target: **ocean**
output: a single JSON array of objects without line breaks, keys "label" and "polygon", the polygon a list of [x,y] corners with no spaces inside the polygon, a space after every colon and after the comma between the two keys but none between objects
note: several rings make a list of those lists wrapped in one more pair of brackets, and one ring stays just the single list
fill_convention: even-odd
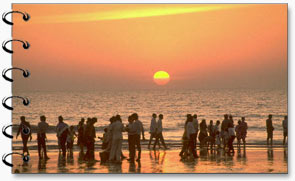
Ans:
[{"label": "ocean", "polygon": [[[58,122],[58,116],[63,115],[65,122],[69,125],[77,125],[81,118],[94,117],[98,118],[96,125],[96,136],[102,136],[104,128],[108,125],[110,116],[120,114],[125,125],[127,124],[127,117],[131,114],[136,112],[143,123],[145,130],[145,137],[149,140],[149,129],[152,113],[160,114],[164,115],[163,125],[164,129],[163,134],[168,145],[180,145],[182,136],[184,129],[184,122],[188,113],[198,115],[198,120],[205,119],[208,125],[210,120],[213,120],[215,125],[216,120],[222,121],[224,113],[233,115],[235,125],[242,116],[245,116],[248,127],[247,143],[251,145],[264,145],[266,142],[266,136],[265,121],[270,113],[273,115],[274,135],[274,144],[281,144],[282,140],[282,124],[283,116],[287,115],[287,90],[261,89],[217,89],[195,90],[174,90],[160,89],[156,90],[131,90],[86,91],[26,92],[14,92],[14,95],[19,95],[28,97],[31,102],[29,106],[23,106],[21,101],[16,99],[13,100],[14,109],[13,114],[13,124],[20,124],[20,116],[25,116],[32,126],[33,137],[33,141],[29,143],[29,146],[36,148],[36,126],[41,115],[45,115],[50,126],[49,132],[47,136],[49,145],[57,145],[55,127]],[[13,147],[17,149],[21,148],[21,139],[16,140],[14,136],[13,143]],[[13,130],[13,134],[16,134],[16,125]],[[127,133],[124,133],[124,139],[127,139]],[[96,140],[96,144],[101,144],[100,140]]]}]

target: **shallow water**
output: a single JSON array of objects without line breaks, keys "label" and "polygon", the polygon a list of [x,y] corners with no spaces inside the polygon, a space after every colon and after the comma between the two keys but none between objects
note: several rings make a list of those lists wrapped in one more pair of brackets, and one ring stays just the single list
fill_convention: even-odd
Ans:
[{"label": "shallow water", "polygon": [[[19,100],[13,100],[13,104],[15,108],[13,112],[13,123],[18,125],[20,116],[24,115],[32,125],[37,125],[40,115],[45,115],[51,127],[49,131],[48,138],[49,143],[56,144],[56,137],[54,131],[58,116],[61,114],[69,125],[77,125],[81,117],[97,117],[99,121],[95,124],[97,131],[97,135],[101,137],[103,128],[108,124],[108,119],[115,114],[120,114],[123,119],[123,123],[127,125],[127,116],[135,112],[139,113],[139,118],[143,123],[146,130],[146,138],[149,138],[148,130],[152,113],[163,114],[164,116],[163,124],[164,130],[164,136],[167,142],[179,142],[183,133],[183,126],[185,119],[186,113],[198,114],[199,120],[205,118],[208,124],[210,120],[222,120],[224,113],[232,114],[234,117],[235,125],[241,116],[245,116],[249,126],[247,141],[254,144],[264,144],[266,136],[265,123],[268,114],[273,114],[274,134],[274,143],[282,143],[282,129],[281,125],[283,118],[287,113],[287,90],[264,90],[234,89],[228,90],[224,89],[220,90],[163,90],[118,91],[104,91],[74,92],[69,91],[59,92],[14,92],[14,95],[21,95],[26,96],[31,99],[31,104],[27,107],[23,106]],[[14,145],[20,145],[20,140],[14,141]],[[35,128],[33,128],[33,133],[35,132]]]},{"label": "shallow water", "polygon": [[[100,162],[90,163],[79,161],[79,153],[75,151],[73,158],[68,157],[65,161],[59,158],[57,150],[49,153],[49,161],[39,160],[36,152],[31,153],[31,159],[29,163],[23,163],[19,156],[13,156],[14,169],[11,171],[21,173],[287,173],[288,169],[288,156],[287,149],[279,148],[256,148],[248,149],[246,150],[241,150],[240,154],[236,149],[236,154],[232,156],[223,153],[222,150],[219,152],[212,152],[205,150],[198,152],[200,158],[194,161],[192,160],[179,160],[178,151],[172,150],[165,151],[161,150],[151,151],[143,151],[142,158],[140,163],[136,162],[135,164],[130,163],[125,160],[120,164],[111,163],[105,164],[101,164]],[[100,161],[98,152],[96,152],[96,159]],[[125,156],[129,154],[124,151]]]}]

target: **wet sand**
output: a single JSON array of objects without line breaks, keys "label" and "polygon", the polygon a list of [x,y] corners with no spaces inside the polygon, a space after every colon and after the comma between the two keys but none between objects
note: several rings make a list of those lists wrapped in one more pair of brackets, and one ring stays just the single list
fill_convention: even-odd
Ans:
[{"label": "wet sand", "polygon": [[[19,155],[13,156],[13,162],[14,166],[12,170],[13,173],[288,173],[288,154],[286,148],[263,148],[248,148],[239,152],[237,152],[232,156],[223,153],[223,151],[218,152],[216,151],[211,152],[206,150],[207,149],[198,150],[199,157],[196,161],[191,160],[181,161],[179,155],[179,150],[160,150],[142,151],[142,157],[141,162],[130,163],[126,160],[122,160],[122,164],[111,163],[101,164],[98,150],[95,155],[98,162],[90,162],[79,161],[79,153],[74,151],[73,159],[67,157],[67,160],[60,159],[58,151],[50,151],[48,154],[50,158],[48,161],[38,159],[38,155],[36,151],[31,151],[30,160],[28,163],[24,163]],[[128,157],[128,151],[124,151],[124,155]]]}]

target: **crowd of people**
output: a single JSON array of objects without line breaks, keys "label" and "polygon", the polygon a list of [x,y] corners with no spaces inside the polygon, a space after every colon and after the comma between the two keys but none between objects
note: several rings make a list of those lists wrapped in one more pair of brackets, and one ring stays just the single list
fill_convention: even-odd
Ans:
[{"label": "crowd of people", "polygon": [[[114,162],[119,163],[127,157],[123,155],[122,148],[123,132],[128,133],[128,141],[129,157],[127,160],[130,162],[140,161],[141,157],[141,140],[145,140],[145,132],[143,124],[139,119],[138,113],[128,116],[128,124],[124,126],[120,115],[113,116],[109,120],[109,125],[104,129],[104,133],[102,137],[96,136],[96,132],[94,124],[97,122],[97,118],[87,118],[86,123],[83,117],[76,127],[73,125],[69,126],[64,121],[62,116],[58,116],[58,123],[56,126],[56,134],[58,142],[58,148],[64,160],[68,151],[69,155],[73,155],[73,147],[75,138],[77,138],[77,144],[80,149],[80,156],[86,161],[95,161],[95,138],[102,140],[102,152],[100,152],[101,162]],[[229,154],[235,153],[233,144],[235,139],[237,139],[237,148],[240,148],[242,143],[245,150],[248,126],[244,116],[240,118],[235,126],[234,120],[232,115],[225,114],[222,123],[218,119],[214,124],[212,119],[208,126],[204,118],[199,124],[197,115],[187,114],[184,126],[184,132],[182,138],[182,148],[179,154],[182,159],[190,158],[195,159],[199,157],[197,153],[197,143],[199,139],[200,148],[213,149],[223,149]],[[160,148],[162,143],[163,149],[168,149],[164,139],[162,122],[165,117],[161,114],[152,114],[150,126],[150,138],[148,142],[148,149],[156,149],[156,145]],[[49,159],[46,148],[46,135],[49,125],[46,121],[46,117],[41,115],[37,131],[38,154],[40,159]],[[23,154],[29,154],[29,150],[27,146],[28,139],[32,140],[32,133],[30,124],[23,115],[21,121],[16,138],[21,134],[23,145]],[[272,146],[274,128],[272,122],[272,115],[269,115],[266,121],[267,140],[267,144]],[[283,145],[285,145],[288,134],[288,126],[287,115],[282,122],[283,132]],[[86,146],[86,153],[83,152]]]}]

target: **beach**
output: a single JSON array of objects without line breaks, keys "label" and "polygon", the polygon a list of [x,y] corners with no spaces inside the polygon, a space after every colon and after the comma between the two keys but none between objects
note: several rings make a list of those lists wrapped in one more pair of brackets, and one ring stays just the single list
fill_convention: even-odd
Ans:
[{"label": "beach", "polygon": [[[122,161],[122,164],[112,163],[108,163],[100,164],[99,150],[96,150],[95,155],[97,162],[86,162],[79,160],[79,152],[75,150],[72,159],[68,157],[64,160],[60,158],[58,150],[49,150],[48,155],[51,158],[47,161],[38,159],[38,153],[34,149],[30,154],[30,160],[28,163],[24,163],[19,155],[13,155],[13,162],[14,166],[12,169],[12,173],[284,173],[284,174],[288,173],[288,152],[287,148],[279,147],[248,147],[244,150],[236,150],[235,154],[231,156],[224,154],[222,150],[218,152],[205,149],[198,150],[199,158],[195,160],[181,160],[178,154],[180,150],[173,149],[165,150],[143,150],[142,155],[141,162],[129,163],[126,159]],[[128,150],[123,150],[124,155],[128,156]]]}]

